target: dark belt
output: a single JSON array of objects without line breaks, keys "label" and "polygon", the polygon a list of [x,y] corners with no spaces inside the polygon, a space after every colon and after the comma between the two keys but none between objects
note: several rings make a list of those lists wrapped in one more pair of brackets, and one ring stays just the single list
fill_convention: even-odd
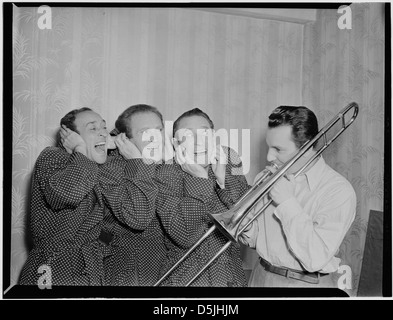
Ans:
[{"label": "dark belt", "polygon": [[327,275],[325,272],[325,274],[317,272],[313,272],[313,273],[305,271],[296,270],[287,268],[279,267],[273,265],[267,261],[260,257],[260,263],[264,268],[265,270],[285,277],[294,279],[314,284],[318,284],[319,282],[319,278],[322,276]]}]

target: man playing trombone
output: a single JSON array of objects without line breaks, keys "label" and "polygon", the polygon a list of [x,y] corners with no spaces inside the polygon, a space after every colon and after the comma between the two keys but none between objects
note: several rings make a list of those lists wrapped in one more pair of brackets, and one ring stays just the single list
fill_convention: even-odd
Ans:
[{"label": "man playing trombone", "polygon": [[[244,218],[241,224],[242,227],[259,211],[268,200],[273,201],[239,237],[239,241],[257,250],[259,259],[254,267],[249,282],[250,287],[337,287],[333,275],[338,270],[340,261],[336,255],[345,235],[353,222],[356,210],[356,195],[352,186],[344,177],[327,165],[322,156],[317,156],[299,175],[295,174],[316,154],[315,144],[289,168],[285,176],[278,180],[269,193],[269,199],[262,200],[251,214]],[[271,164],[266,168],[274,173],[297,153],[306,142],[314,138],[318,133],[318,123],[315,114],[305,107],[280,106],[273,111],[269,117],[266,139],[268,147],[267,161]],[[266,173],[266,169],[256,177],[255,182],[262,175]]]}]

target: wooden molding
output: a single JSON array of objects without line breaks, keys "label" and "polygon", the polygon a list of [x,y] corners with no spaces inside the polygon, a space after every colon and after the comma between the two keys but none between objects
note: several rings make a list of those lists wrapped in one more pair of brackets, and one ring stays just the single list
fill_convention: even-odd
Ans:
[{"label": "wooden molding", "polygon": [[259,19],[263,19],[276,20],[303,24],[316,21],[316,9],[282,9],[260,8],[191,8],[194,10],[200,10],[230,15],[234,15],[250,17]]}]

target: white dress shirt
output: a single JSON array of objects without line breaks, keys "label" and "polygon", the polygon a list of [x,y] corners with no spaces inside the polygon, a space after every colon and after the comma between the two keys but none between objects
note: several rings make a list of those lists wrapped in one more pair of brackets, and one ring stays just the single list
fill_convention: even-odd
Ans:
[{"label": "white dress shirt", "polygon": [[[276,207],[272,204],[252,223],[250,228],[240,236],[240,241],[245,244],[256,249],[260,256],[274,265],[299,270],[305,269],[310,272],[318,271],[324,273],[329,273],[337,271],[341,260],[335,256],[343,239],[354,219],[356,211],[356,195],[350,183],[342,176],[325,163],[321,156],[314,165],[305,173],[300,175],[296,178],[295,197],[288,199]],[[255,209],[261,208],[263,204],[259,203]],[[254,182],[260,177],[257,175]]]}]

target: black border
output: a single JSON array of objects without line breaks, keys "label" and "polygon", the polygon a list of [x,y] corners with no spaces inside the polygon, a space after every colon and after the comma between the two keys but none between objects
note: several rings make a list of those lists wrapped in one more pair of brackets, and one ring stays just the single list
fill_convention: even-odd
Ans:
[{"label": "black border", "polygon": [[112,287],[108,286],[104,287],[90,287],[54,286],[50,289],[39,289],[38,286],[28,286],[16,285],[9,290],[6,297],[11,299],[15,298],[22,299],[27,299],[66,298],[130,298],[141,299],[145,298],[154,299],[172,298],[170,299],[183,298],[232,298],[236,299],[243,298],[278,298],[282,297],[291,298],[344,298],[349,297],[345,291],[335,288],[235,288],[190,287]]},{"label": "black border", "polygon": [[2,217],[3,221],[2,267],[3,277],[3,291],[7,289],[10,285],[11,250],[12,198],[12,150],[13,146],[12,141],[13,119],[12,115],[13,99],[13,88],[12,49],[13,45],[12,40],[12,18],[13,16],[12,5],[4,4],[3,7],[3,89],[3,163],[3,212]]},{"label": "black border", "polygon": [[121,2],[95,2],[97,3],[91,2],[11,2],[20,7],[38,7],[42,5],[48,5],[52,7],[107,7],[109,8],[114,7],[118,8],[125,7],[152,7],[159,8],[157,7],[180,8],[197,8],[195,7],[204,8],[265,8],[294,9],[337,9],[341,6],[348,6],[352,4],[352,2],[322,2],[318,3],[306,2],[276,2],[229,2],[228,3],[222,2],[175,2],[177,3],[169,2],[131,2],[127,3]]},{"label": "black border", "polygon": [[391,155],[391,106],[392,108],[391,92],[391,18],[390,14],[391,10],[391,3],[385,3],[385,118],[384,163],[384,217],[383,221],[384,225],[383,236],[383,260],[382,293],[384,297],[392,297],[392,224],[391,183],[392,179],[391,172],[392,168]]}]

